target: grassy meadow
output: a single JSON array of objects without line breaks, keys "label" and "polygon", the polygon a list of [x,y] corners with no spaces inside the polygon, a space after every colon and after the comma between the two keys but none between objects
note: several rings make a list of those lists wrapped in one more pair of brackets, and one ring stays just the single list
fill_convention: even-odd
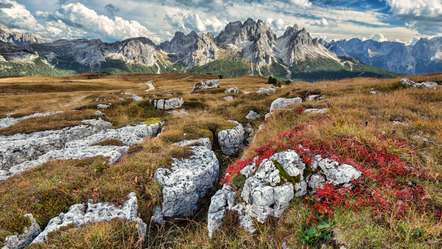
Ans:
[{"label": "grassy meadow", "polygon": [[[135,192],[138,198],[139,215],[148,226],[148,232],[144,241],[139,237],[134,223],[118,220],[64,229],[51,234],[46,244],[32,245],[31,248],[282,248],[284,244],[292,248],[429,248],[440,248],[442,243],[442,89],[440,85],[433,89],[419,89],[401,85],[400,78],[390,79],[359,78],[309,83],[300,81],[285,83],[272,95],[256,94],[257,89],[270,87],[266,78],[253,76],[220,79],[220,88],[192,92],[194,83],[201,80],[219,78],[213,75],[172,73],[166,74],[130,74],[115,75],[95,73],[61,77],[0,77],[0,117],[19,117],[37,112],[66,111],[57,115],[28,119],[0,131],[0,135],[9,135],[75,126],[85,119],[96,118],[97,104],[113,104],[107,109],[99,109],[105,114],[100,117],[112,123],[114,128],[144,122],[148,123],[163,122],[163,132],[156,138],[151,138],[131,148],[118,164],[108,165],[106,158],[99,157],[80,160],[52,161],[12,177],[0,183],[0,247],[8,235],[22,232],[29,222],[23,215],[31,212],[42,229],[58,213],[68,211],[71,205],[92,199],[96,202],[105,201],[122,204],[130,192]],[[301,198],[295,198],[280,219],[273,218],[262,224],[257,223],[257,233],[252,235],[241,229],[236,214],[228,213],[221,230],[210,239],[207,232],[207,210],[210,203],[209,197],[204,200],[201,210],[193,217],[171,220],[162,225],[156,225],[151,220],[153,208],[161,203],[161,187],[153,178],[156,169],[170,166],[173,158],[187,158],[190,154],[189,149],[173,146],[174,142],[201,137],[210,138],[221,165],[220,182],[224,180],[223,173],[232,169],[231,165],[242,165],[255,156],[262,157],[268,152],[279,152],[300,144],[316,152],[354,165],[364,173],[364,178],[346,193],[333,189]],[[229,120],[236,120],[243,124],[250,123],[255,131],[254,138],[241,154],[234,157],[223,156],[217,143],[217,132],[236,126]],[[183,112],[168,112],[156,110],[149,100],[175,97],[184,98]],[[304,102],[292,105],[289,110],[276,111],[265,120],[271,104],[277,97],[302,97]],[[427,81],[442,82],[442,74],[408,76],[416,82]],[[137,103],[129,99],[121,92],[129,92],[145,98]],[[254,121],[248,121],[245,117],[251,109],[262,116]],[[303,112],[310,108],[327,108],[328,112],[321,114]],[[238,87],[240,94],[223,93],[229,87]],[[312,101],[306,100],[313,93],[324,97]],[[103,141],[100,145],[122,143],[118,141]],[[147,92],[149,82],[156,88]],[[233,101],[224,100],[225,96],[233,96]]]}]

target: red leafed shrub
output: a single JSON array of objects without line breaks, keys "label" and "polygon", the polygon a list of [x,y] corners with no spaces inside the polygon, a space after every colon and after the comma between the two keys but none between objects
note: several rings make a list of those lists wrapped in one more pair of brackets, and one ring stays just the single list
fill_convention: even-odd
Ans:
[{"label": "red leafed shrub", "polygon": [[[352,182],[352,187],[345,188],[325,183],[313,196],[309,196],[304,199],[311,210],[313,216],[332,216],[336,208],[345,208],[357,211],[362,207],[371,207],[375,214],[392,214],[398,218],[403,217],[410,208],[410,203],[419,203],[419,207],[423,209],[431,204],[429,200],[423,201],[425,194],[423,186],[402,180],[418,175],[415,170],[408,169],[397,153],[388,152],[387,148],[380,145],[357,137],[345,136],[334,138],[330,140],[324,139],[312,141],[304,135],[305,126],[298,126],[293,129],[278,136],[276,141],[271,141],[255,150],[255,156],[245,160],[240,160],[229,166],[221,182],[223,184],[228,183],[233,175],[237,174],[246,166],[252,164],[255,157],[255,166],[257,166],[264,160],[276,153],[290,149],[297,151],[309,167],[314,161],[314,156],[317,155],[337,161],[341,164],[350,164],[362,172],[363,176],[357,180]],[[386,142],[391,146],[411,151],[411,148],[406,141],[396,138],[384,136],[378,136],[379,142]],[[441,212],[433,212],[439,220]]]}]

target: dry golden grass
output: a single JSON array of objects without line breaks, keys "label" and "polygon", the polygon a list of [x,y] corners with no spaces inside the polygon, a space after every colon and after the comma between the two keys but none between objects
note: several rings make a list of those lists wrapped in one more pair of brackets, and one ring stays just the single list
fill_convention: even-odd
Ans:
[{"label": "dry golden grass", "polygon": [[[292,110],[276,112],[266,122],[266,126],[256,134],[256,138],[242,156],[251,157],[255,149],[298,125],[307,125],[306,136],[312,139],[330,138],[349,135],[381,144],[391,151],[399,153],[408,166],[423,168],[434,179],[421,182],[425,187],[429,198],[442,208],[440,185],[442,174],[442,97],[440,85],[435,89],[422,89],[406,88],[398,84],[400,79],[368,79],[362,78],[312,83],[296,82],[279,89],[272,96],[254,94],[261,87],[267,88],[267,79],[260,77],[244,77],[220,79],[221,89],[191,92],[194,83],[200,80],[217,78],[212,75],[178,74],[146,74],[110,75],[84,74],[70,77],[26,77],[0,78],[0,115],[11,114],[23,115],[35,112],[81,109],[84,114],[78,114],[77,119],[70,119],[66,116],[53,116],[54,121],[44,125],[51,117],[20,123],[12,127],[8,134],[48,128],[61,128],[68,122],[79,120],[94,111],[98,103],[113,103],[112,107],[103,111],[114,127],[143,122],[164,121],[164,130],[159,138],[148,140],[131,148],[129,153],[117,164],[110,166],[103,163],[101,158],[78,161],[53,161],[0,183],[0,208],[7,211],[0,214],[0,241],[7,235],[21,231],[28,223],[23,214],[32,212],[41,226],[71,205],[91,198],[95,201],[110,201],[120,205],[126,200],[129,193],[133,191],[137,193],[140,214],[144,221],[149,224],[153,208],[161,203],[161,187],[152,177],[158,167],[170,167],[171,158],[186,158],[190,150],[170,145],[183,139],[210,138],[223,168],[236,159],[220,156],[216,135],[218,131],[235,126],[230,119],[246,123],[245,115],[252,109],[263,116],[250,124],[258,129],[273,100],[279,97],[301,97],[305,99],[309,94],[318,93],[328,96],[325,100],[304,102],[293,106]],[[252,236],[240,229],[236,217],[230,214],[222,230],[209,240],[206,229],[207,199],[203,210],[191,220],[160,226],[150,224],[148,237],[143,246],[149,248],[280,248],[285,241],[292,248],[308,248],[302,242],[298,234],[309,214],[302,202],[293,201],[281,219],[274,219],[264,224],[257,224],[258,232]],[[411,211],[404,221],[385,216],[379,219],[371,215],[370,210],[364,209],[359,213],[339,210],[331,221],[335,224],[334,241],[350,248],[404,248],[408,246],[416,248],[435,248],[440,245],[441,223],[431,218],[428,214]],[[122,244],[135,245],[136,234],[128,228],[129,235],[121,237],[119,227],[128,227],[128,224],[105,223],[92,225],[65,233],[54,235],[52,242],[41,246],[45,248],[77,244],[88,247],[93,240],[102,245],[104,239],[115,241],[115,247],[126,248]],[[155,110],[146,100],[141,102],[119,101],[121,91],[131,92],[149,99],[181,97],[185,100],[184,108],[188,111],[188,115],[169,114]],[[378,139],[378,135],[393,136],[406,140],[415,147],[411,154],[409,150],[401,150]],[[330,108],[327,114],[298,114],[293,109],[298,108]],[[442,74],[409,76],[414,81],[442,81]],[[226,94],[223,90],[229,87],[236,87],[251,94]],[[146,81],[151,81],[157,89],[146,94]],[[332,240],[324,243],[324,248],[336,246]],[[117,236],[100,237],[104,230]],[[370,95],[371,88],[382,93],[379,95]],[[234,96],[234,101],[223,100],[224,96]],[[95,98],[104,98],[106,102],[94,102]],[[76,235],[87,240],[81,242],[75,239]],[[416,228],[421,233],[416,240]]]}]

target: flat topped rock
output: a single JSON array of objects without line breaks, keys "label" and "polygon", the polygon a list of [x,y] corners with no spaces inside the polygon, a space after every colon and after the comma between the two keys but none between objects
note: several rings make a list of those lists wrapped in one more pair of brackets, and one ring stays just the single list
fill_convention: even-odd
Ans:
[{"label": "flat topped rock", "polygon": [[272,102],[270,109],[270,113],[271,112],[275,110],[285,109],[288,106],[295,103],[301,103],[302,101],[302,99],[298,97],[294,98],[279,98]]},{"label": "flat topped rock", "polygon": [[197,82],[195,83],[193,88],[192,91],[194,91],[200,89],[204,89],[219,88],[220,86],[219,81],[218,79],[214,79],[212,80],[208,80]]},{"label": "flat topped rock", "polygon": [[184,103],[184,102],[183,98],[172,98],[170,99],[164,99],[154,100],[153,103],[156,109],[161,110],[170,110],[180,108]]}]

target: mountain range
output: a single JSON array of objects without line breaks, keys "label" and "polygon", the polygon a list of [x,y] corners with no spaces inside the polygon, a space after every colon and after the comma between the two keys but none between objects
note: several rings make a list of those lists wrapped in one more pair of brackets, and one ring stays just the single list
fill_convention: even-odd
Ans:
[{"label": "mountain range", "polygon": [[419,40],[413,45],[409,45],[399,42],[393,42],[389,41],[381,42],[370,40],[363,41],[357,38],[328,42],[321,40],[321,43],[332,52],[340,56],[347,56],[355,58],[363,63],[400,73],[407,74],[420,74],[442,72],[442,37],[435,37],[431,39],[423,38]]},{"label": "mountain range", "polygon": [[419,41],[412,48],[401,43],[382,43],[358,40],[327,42],[312,37],[305,28],[301,29],[296,25],[287,28],[284,34],[278,37],[262,20],[248,19],[244,22],[230,22],[216,37],[210,33],[202,34],[176,32],[172,39],[157,45],[148,38],[140,37],[109,43],[96,39],[57,40],[53,41],[35,35],[15,33],[4,26],[0,26],[0,75],[63,75],[88,72],[131,73],[153,73],[176,72],[211,73],[230,77],[244,75],[252,75],[273,76],[282,80],[304,80],[311,81],[352,77],[394,77],[402,73],[413,73],[439,71],[441,63],[440,38]]}]

